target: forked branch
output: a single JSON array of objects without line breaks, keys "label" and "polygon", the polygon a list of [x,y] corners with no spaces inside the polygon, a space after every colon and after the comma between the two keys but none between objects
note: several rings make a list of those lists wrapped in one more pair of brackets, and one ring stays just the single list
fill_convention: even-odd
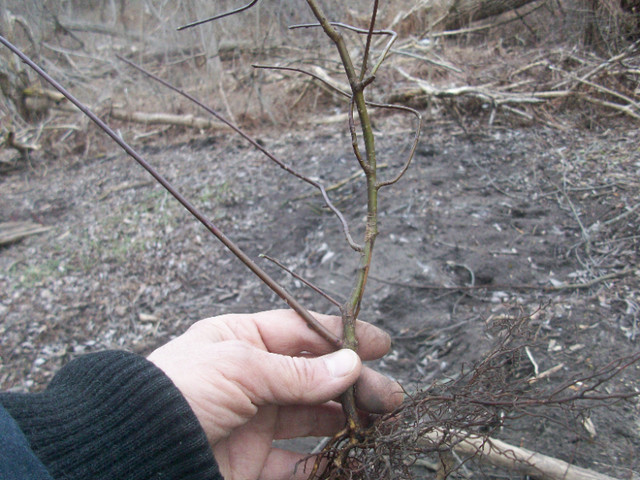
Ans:
[{"label": "forked branch", "polygon": [[[350,100],[349,121],[349,128],[352,140],[352,145],[354,153],[363,171],[367,169],[366,165],[361,154],[357,141],[357,135],[353,111],[353,96],[339,88],[322,76],[310,71],[293,67],[262,65],[253,65],[254,68],[265,69],[270,69],[297,72],[307,75],[321,82],[331,90],[349,99]],[[371,107],[402,111],[410,113],[416,117],[417,123],[412,144],[404,164],[397,175],[391,179],[379,182],[377,186],[378,189],[397,183],[407,171],[413,160],[418,144],[422,127],[422,115],[416,110],[410,107],[404,105],[388,104],[366,101],[366,105]]]},{"label": "forked branch", "polygon": [[[370,29],[366,30],[340,22],[328,22],[333,27],[343,28],[361,34],[367,34],[367,41],[363,55],[363,61],[360,76],[360,81],[364,82],[366,74],[368,59],[370,54],[371,44],[371,39],[373,35],[386,35],[391,37],[387,43],[371,72],[370,76],[374,76],[381,65],[384,61],[397,37],[397,33],[392,30],[374,30],[377,7],[377,0],[374,6],[374,12],[372,16]],[[289,29],[311,28],[323,26],[319,23],[312,24],[302,24],[290,26]]]}]

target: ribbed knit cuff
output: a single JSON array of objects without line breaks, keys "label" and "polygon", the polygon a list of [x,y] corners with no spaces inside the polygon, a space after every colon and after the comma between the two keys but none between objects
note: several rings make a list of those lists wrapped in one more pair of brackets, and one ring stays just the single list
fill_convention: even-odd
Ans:
[{"label": "ribbed knit cuff", "polygon": [[29,441],[32,449],[55,479],[76,480],[139,480],[146,479],[181,480],[222,479],[219,473],[205,434],[186,400],[163,372],[144,358],[127,352],[111,351],[83,356],[71,362],[56,375],[47,389],[41,393],[33,394],[0,393],[0,402],[16,421]]}]

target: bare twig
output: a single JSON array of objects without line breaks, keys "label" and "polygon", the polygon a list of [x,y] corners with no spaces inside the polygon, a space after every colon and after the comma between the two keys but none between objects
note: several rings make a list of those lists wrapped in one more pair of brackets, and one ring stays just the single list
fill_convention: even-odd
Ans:
[{"label": "bare twig", "polygon": [[[371,76],[375,75],[380,66],[384,61],[390,49],[397,37],[397,33],[392,30],[374,30],[371,28],[367,30],[363,29],[339,22],[327,22],[332,27],[338,27],[353,31],[362,34],[367,34],[368,38],[372,35],[387,35],[391,36],[390,40],[388,41],[371,72]],[[289,27],[290,29],[309,28],[320,27],[322,24],[317,23],[315,24],[300,24]],[[367,41],[364,55],[368,57],[368,52],[371,47],[370,41]],[[365,81],[364,75],[361,71],[361,75],[360,82]],[[377,0],[374,4],[374,11],[377,11]],[[371,18],[375,22],[375,13]],[[371,27],[375,26],[372,22]]]},{"label": "bare twig", "polygon": [[319,81],[335,92],[345,97],[350,98],[351,96],[346,90],[348,89],[348,85],[341,85],[327,74],[325,70],[318,66],[314,67],[315,73],[301,68],[283,66],[273,65],[263,65],[255,64],[251,67],[259,69],[267,69],[287,71],[301,73],[309,76]]},{"label": "bare twig", "polygon": [[[416,117],[417,121],[414,137],[410,151],[404,164],[397,175],[391,179],[377,183],[376,188],[378,189],[395,184],[407,171],[411,163],[418,145],[422,128],[422,115],[416,110],[408,106],[391,104],[386,104],[366,101],[365,104],[376,108],[381,108],[401,111],[410,113]],[[254,65],[255,68],[267,68],[302,73],[310,76],[320,81],[334,91],[348,98],[352,98],[350,94],[346,92],[343,88],[330,78],[323,69],[316,67],[316,73],[301,69],[292,67]],[[351,101],[348,115],[350,131],[354,153],[363,171],[366,171],[367,166],[361,154],[357,141],[357,137],[353,112],[353,101]]]},{"label": "bare twig", "polygon": [[539,374],[539,368],[538,364],[533,356],[532,352],[528,346],[525,347],[525,352],[527,356],[532,364],[534,368],[534,373],[537,377]]},{"label": "bare twig", "polygon": [[259,256],[268,260],[273,263],[293,277],[295,278],[310,288],[323,297],[328,301],[336,306],[340,309],[342,309],[342,303],[338,301],[318,287],[294,272],[276,259],[269,256],[265,254],[260,254]]},{"label": "bare twig", "polygon": [[391,49],[391,52],[395,54],[406,56],[420,60],[441,68],[452,71],[456,73],[464,73],[462,70],[455,66],[445,62],[441,61],[437,61],[433,59],[407,51],[399,49]]},{"label": "bare twig", "polygon": [[391,109],[396,109],[409,112],[416,116],[417,120],[417,125],[415,131],[414,139],[411,148],[404,165],[396,176],[389,180],[378,182],[377,187],[379,189],[397,183],[407,171],[414,157],[419,141],[422,128],[422,115],[416,110],[412,108],[403,106],[388,104],[376,104],[377,107]]},{"label": "bare twig", "polygon": [[[583,81],[588,79],[600,72],[604,70],[612,64],[620,61],[633,54],[640,46],[640,39],[626,48],[620,53],[609,58],[585,74],[578,78],[579,81]],[[553,86],[553,89],[561,88],[571,83],[569,78]],[[574,86],[570,88],[575,88],[575,84]]]},{"label": "bare twig", "polygon": [[249,9],[259,2],[259,0],[254,0],[250,2],[250,3],[236,9],[202,20],[196,21],[186,25],[182,26],[177,29],[178,31],[190,28],[201,25],[205,23],[210,22],[229,16],[236,14]]},{"label": "bare twig", "polygon": [[323,185],[298,172],[278,158],[253,138],[231,122],[193,96],[176,87],[168,82],[148,71],[142,67],[120,56],[116,56],[120,59],[149,77],[173,91],[183,96],[209,113],[222,122],[247,141],[255,148],[261,152],[268,158],[288,173],[311,185],[320,191],[327,206],[336,216],[339,220],[343,228],[343,232],[350,247],[356,251],[361,251],[362,247],[353,240],[348,224],[340,210],[335,207],[329,198]]},{"label": "bare twig", "polygon": [[536,374],[536,376],[531,378],[527,380],[527,383],[532,384],[537,382],[543,379],[548,377],[564,368],[564,363],[561,363],[557,365],[538,374]]},{"label": "bare twig", "polygon": [[[362,171],[356,171],[355,173],[327,187],[326,188],[327,192],[339,189],[350,182],[364,175]],[[299,196],[287,201],[289,202],[301,200],[307,198],[321,194],[319,192],[315,191],[310,193]],[[385,168],[389,166],[387,163],[377,165],[379,170]]]},{"label": "bare twig", "polygon": [[366,176],[370,172],[370,168],[368,164],[364,159],[360,151],[354,117],[354,99],[352,98],[350,102],[348,114],[349,128],[351,139],[352,148],[355,156],[361,168]]},{"label": "bare twig", "polygon": [[640,207],[640,203],[639,203],[624,212],[619,215],[604,222],[604,225],[610,225],[622,220],[636,212]]},{"label": "bare twig", "polygon": [[591,103],[609,108],[618,111],[627,115],[637,120],[640,120],[640,113],[636,113],[633,109],[631,105],[623,105],[594,97],[589,95],[583,95],[582,98]]},{"label": "bare twig", "polygon": [[[379,0],[374,0],[373,11],[370,21],[370,25],[369,30],[367,35],[366,44],[364,51],[361,70],[360,77],[360,81],[364,81],[367,70],[368,65],[367,65],[370,52],[371,48],[371,43],[374,32],[374,30],[378,8]],[[372,74],[375,75],[375,72]]]}]

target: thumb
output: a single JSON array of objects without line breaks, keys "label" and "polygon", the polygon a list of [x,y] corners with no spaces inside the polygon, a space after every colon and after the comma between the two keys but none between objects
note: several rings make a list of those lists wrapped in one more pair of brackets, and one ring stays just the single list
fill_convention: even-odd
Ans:
[{"label": "thumb", "polygon": [[[358,379],[362,368],[361,360],[353,350],[344,349],[319,357],[292,357],[264,352],[268,358],[264,358],[255,363],[260,375],[253,375],[253,385],[246,385],[258,398],[254,399],[255,403],[286,405],[317,404],[329,401],[337,397]],[[251,376],[244,376],[245,382]]]}]

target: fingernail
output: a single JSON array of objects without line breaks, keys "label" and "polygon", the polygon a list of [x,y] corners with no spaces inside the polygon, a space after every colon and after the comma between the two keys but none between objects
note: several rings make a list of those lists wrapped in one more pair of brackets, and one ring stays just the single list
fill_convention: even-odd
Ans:
[{"label": "fingernail", "polygon": [[347,349],[343,349],[327,355],[323,357],[326,366],[332,376],[337,378],[345,376],[351,373],[357,366],[359,359],[358,355],[353,350]]}]

